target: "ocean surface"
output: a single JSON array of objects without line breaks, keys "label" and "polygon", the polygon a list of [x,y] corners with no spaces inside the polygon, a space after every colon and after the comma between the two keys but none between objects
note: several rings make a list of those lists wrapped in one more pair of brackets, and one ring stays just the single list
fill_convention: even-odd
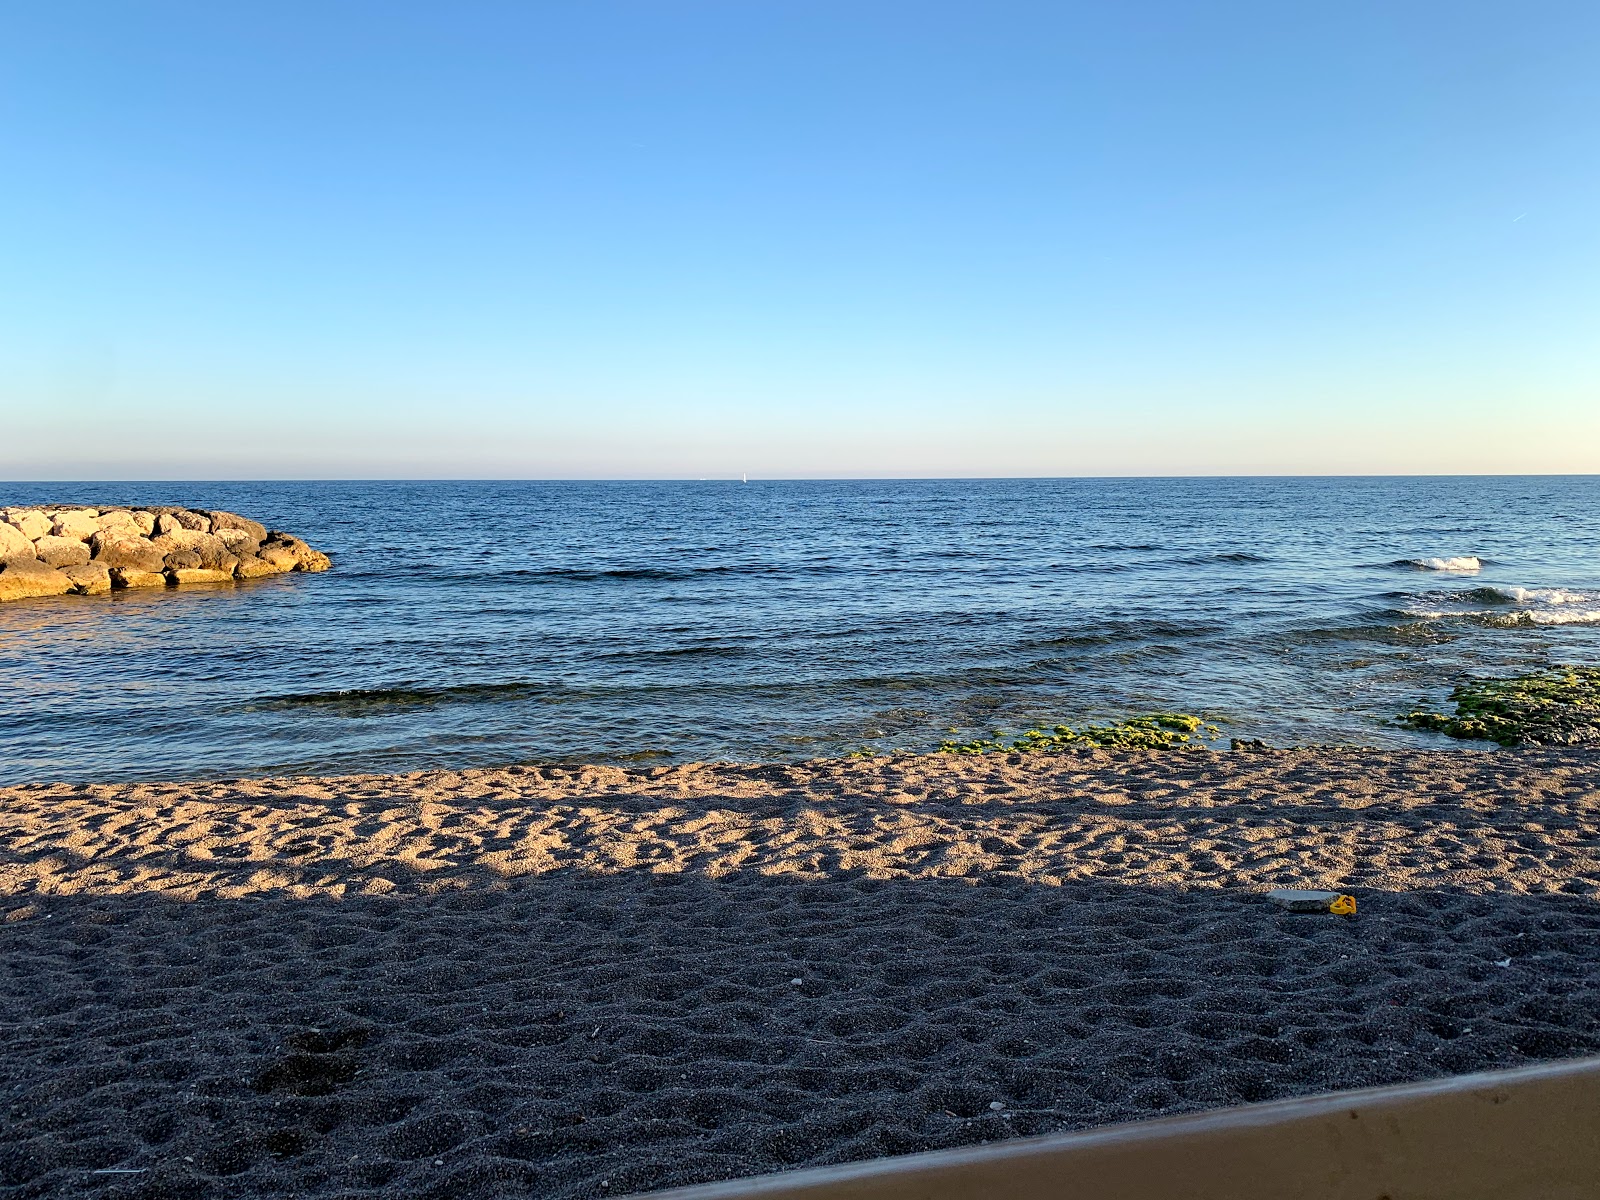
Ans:
[{"label": "ocean surface", "polygon": [[1461,745],[1393,723],[1421,698],[1437,705],[1464,676],[1600,660],[1600,479],[1591,477],[764,482],[359,482],[0,484],[0,503],[176,504],[233,510],[302,536],[334,557],[334,570],[231,587],[17,602],[0,606],[0,781],[151,779],[405,770],[536,761],[797,760],[864,749],[929,750],[945,738],[1020,732],[1033,724],[1105,722],[1159,709],[1201,713],[1231,736],[1280,744]]}]

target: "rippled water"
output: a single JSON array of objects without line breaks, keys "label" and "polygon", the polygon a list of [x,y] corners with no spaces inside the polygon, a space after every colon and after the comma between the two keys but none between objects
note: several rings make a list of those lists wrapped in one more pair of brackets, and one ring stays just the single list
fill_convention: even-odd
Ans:
[{"label": "rippled water", "polygon": [[835,755],[862,747],[929,749],[953,729],[966,736],[1174,708],[1208,714],[1230,735],[1286,742],[1439,743],[1390,722],[1420,696],[1438,698],[1464,673],[1600,660],[1600,479],[1528,478],[588,483],[436,482],[0,485],[0,502],[175,503],[237,511],[299,534],[334,555],[335,570],[226,588],[18,602],[0,606],[0,776],[4,781],[394,770],[540,760],[785,759]]}]

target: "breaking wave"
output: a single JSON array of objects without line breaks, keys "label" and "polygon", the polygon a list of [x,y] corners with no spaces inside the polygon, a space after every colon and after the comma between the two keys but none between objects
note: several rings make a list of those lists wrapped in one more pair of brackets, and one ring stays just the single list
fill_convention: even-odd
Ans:
[{"label": "breaking wave", "polygon": [[1455,556],[1451,557],[1432,557],[1394,560],[1389,566],[1409,569],[1461,573],[1468,573],[1480,571],[1484,563],[1478,556]]}]

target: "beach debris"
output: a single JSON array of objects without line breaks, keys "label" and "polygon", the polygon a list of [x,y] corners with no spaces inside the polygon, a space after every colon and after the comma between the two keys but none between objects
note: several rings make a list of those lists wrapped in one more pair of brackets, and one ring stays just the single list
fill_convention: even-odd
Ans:
[{"label": "beach debris", "polygon": [[1083,748],[1159,749],[1190,745],[1220,736],[1219,730],[1199,717],[1181,713],[1157,713],[1136,717],[1109,726],[1088,726],[1077,730],[1065,725],[1055,725],[1050,731],[1031,729],[1007,744],[1001,733],[963,743],[948,739],[940,743],[938,753],[961,755],[976,755],[994,752],[1047,753]]},{"label": "beach debris", "polygon": [[1354,897],[1333,891],[1309,889],[1279,888],[1266,893],[1266,899],[1292,912],[1306,913],[1321,912],[1334,912],[1348,915],[1357,911]]},{"label": "beach debris", "polygon": [[88,1173],[98,1175],[129,1175],[134,1174],[147,1173],[147,1168],[114,1168],[108,1168],[94,1169]]},{"label": "beach debris", "polygon": [[992,1111],[1002,1111],[1005,1106],[1003,1102],[998,1100],[990,1102],[989,1107]]},{"label": "beach debris", "polygon": [[790,980],[792,985],[798,986],[803,984],[803,979],[799,977],[795,977]]},{"label": "beach debris", "polygon": [[1508,957],[1505,959],[1496,961],[1492,964],[1499,968],[1506,969],[1511,965],[1512,959]]},{"label": "beach debris", "polygon": [[1550,669],[1506,678],[1473,680],[1454,689],[1449,696],[1457,711],[1453,716],[1417,709],[1399,718],[1399,725],[1442,733],[1454,738],[1488,740],[1507,746],[1530,745],[1580,746],[1600,744],[1600,668],[1560,666]]}]

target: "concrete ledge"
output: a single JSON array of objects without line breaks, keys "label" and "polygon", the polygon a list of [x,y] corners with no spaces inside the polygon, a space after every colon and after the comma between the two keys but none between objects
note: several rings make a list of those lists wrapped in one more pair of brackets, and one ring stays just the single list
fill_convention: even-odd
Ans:
[{"label": "concrete ledge", "polygon": [[1400,1086],[1331,1094],[1101,1128],[1089,1131],[830,1167],[653,1193],[652,1200],[1571,1200],[1600,1198],[1600,1057]]}]

